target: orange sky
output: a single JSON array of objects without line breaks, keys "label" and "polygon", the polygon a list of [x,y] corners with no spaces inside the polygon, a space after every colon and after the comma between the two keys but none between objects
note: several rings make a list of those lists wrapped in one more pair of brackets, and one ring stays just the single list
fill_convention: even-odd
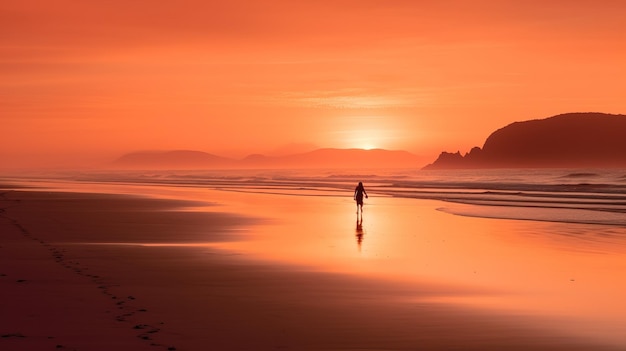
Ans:
[{"label": "orange sky", "polygon": [[226,156],[242,157],[250,153],[271,153],[295,142],[288,150],[299,151],[312,147],[369,147],[404,149],[425,157],[425,164],[433,160],[441,150],[464,152],[481,144],[492,131],[514,121],[548,117],[559,113],[585,111],[626,114],[626,2],[617,0],[563,1],[370,1],[291,1],[227,1],[185,0],[174,2],[139,0],[112,1],[10,0],[0,3],[0,162],[2,166],[67,165],[100,162],[130,151],[154,149],[195,149]]}]

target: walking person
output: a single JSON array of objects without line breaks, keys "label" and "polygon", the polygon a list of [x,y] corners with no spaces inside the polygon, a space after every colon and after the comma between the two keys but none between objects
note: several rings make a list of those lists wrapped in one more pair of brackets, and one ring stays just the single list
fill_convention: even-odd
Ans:
[{"label": "walking person", "polygon": [[359,213],[359,208],[362,216],[363,210],[363,196],[365,196],[365,198],[369,198],[366,191],[362,183],[363,182],[359,182],[354,192],[354,200],[356,201],[357,209],[357,216]]}]

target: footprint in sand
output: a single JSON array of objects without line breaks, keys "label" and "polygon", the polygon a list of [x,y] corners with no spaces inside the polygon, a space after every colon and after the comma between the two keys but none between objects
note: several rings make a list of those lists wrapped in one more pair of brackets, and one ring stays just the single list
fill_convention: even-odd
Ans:
[{"label": "footprint in sand", "polygon": [[26,337],[24,335],[18,332],[19,333],[14,333],[4,334],[0,336],[3,338],[11,338],[13,337],[22,338]]}]

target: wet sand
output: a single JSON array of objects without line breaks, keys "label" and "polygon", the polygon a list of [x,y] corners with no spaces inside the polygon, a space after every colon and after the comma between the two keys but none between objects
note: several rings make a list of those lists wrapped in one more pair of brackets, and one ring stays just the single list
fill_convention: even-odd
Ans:
[{"label": "wet sand", "polygon": [[[377,241],[377,233],[384,232],[388,237],[399,231],[410,232],[412,228],[388,227],[374,214],[385,206],[366,208],[365,230],[360,244],[349,201],[326,198],[301,203],[299,197],[287,197],[280,205],[266,206],[277,198],[266,194],[212,192],[209,200],[230,205],[196,208],[198,199],[170,200],[125,195],[13,190],[5,186],[1,196],[0,287],[1,291],[0,350],[48,349],[87,350],[405,350],[621,350],[619,343],[584,337],[538,316],[515,314],[465,303],[445,302],[459,296],[489,296],[500,289],[488,284],[465,285],[443,272],[439,278],[404,279],[376,256],[384,254],[385,243]],[[329,214],[348,205],[347,220],[328,218],[319,225],[320,213],[313,209],[322,205]],[[419,219],[451,215],[440,213],[433,215],[431,205],[411,208]],[[453,241],[449,226],[434,223],[430,230]],[[318,252],[308,243],[321,243],[323,250]],[[340,232],[339,239],[325,237],[336,230]],[[305,223],[301,212],[314,214]],[[480,219],[466,218],[463,223],[476,223]]]}]

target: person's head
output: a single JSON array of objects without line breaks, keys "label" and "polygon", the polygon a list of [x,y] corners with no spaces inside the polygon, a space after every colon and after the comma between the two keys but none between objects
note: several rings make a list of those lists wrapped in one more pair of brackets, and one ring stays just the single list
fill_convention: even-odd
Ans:
[{"label": "person's head", "polygon": [[359,187],[363,187],[363,186],[362,182],[359,182],[358,185]]}]

